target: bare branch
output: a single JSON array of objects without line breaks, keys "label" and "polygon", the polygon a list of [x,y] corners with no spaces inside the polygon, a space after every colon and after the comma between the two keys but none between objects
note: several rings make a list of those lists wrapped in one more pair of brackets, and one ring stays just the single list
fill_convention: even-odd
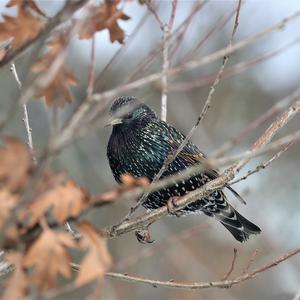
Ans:
[{"label": "bare branch", "polygon": [[242,275],[246,274],[250,268],[255,259],[257,255],[258,251],[259,250],[255,249],[252,254],[248,262],[243,270]]},{"label": "bare branch", "polygon": [[92,96],[94,88],[95,76],[95,49],[96,45],[95,36],[93,36],[91,46],[91,60],[89,68],[88,80],[87,95],[87,99],[90,99]]},{"label": "bare branch", "polygon": [[[248,60],[243,60],[243,61],[225,69],[222,76],[223,80],[234,76],[245,71],[246,70],[270,59],[271,59],[285,51],[286,51],[291,47],[299,43],[300,39],[299,37],[280,47],[279,48],[255,57]],[[194,80],[183,81],[181,82],[178,81],[174,83],[169,85],[169,90],[174,91],[183,91],[190,90],[204,86],[208,84],[212,84],[216,77],[216,73],[212,73],[212,74],[201,77]]]},{"label": "bare branch", "polygon": [[235,264],[237,256],[237,250],[238,249],[234,248],[233,255],[233,257],[229,271],[226,273],[222,279],[223,280],[227,280],[232,273],[234,269]]},{"label": "bare branch", "polygon": [[[37,164],[37,160],[35,156],[34,151],[32,136],[32,130],[29,123],[29,118],[26,104],[23,104],[23,122],[24,122],[27,135],[27,144],[29,148],[34,164]],[[19,78],[14,62],[11,63],[11,67],[10,69],[18,85],[19,90],[21,90],[22,86],[22,84]]]},{"label": "bare branch", "polygon": [[296,99],[300,97],[300,88],[298,88],[291,94],[275,103],[271,108],[262,115],[252,122],[236,136],[231,139],[227,142],[222,145],[219,149],[212,154],[212,157],[220,157],[222,156],[235,145],[237,144],[244,138],[253,131],[258,128],[262,125],[272,117],[285,109]]},{"label": "bare branch", "polygon": [[[284,126],[299,112],[300,108],[300,100],[297,100],[289,109],[280,116],[278,117],[276,121],[271,124],[264,133],[254,144],[251,148],[250,152],[255,151],[270,142],[270,141],[277,132]],[[240,161],[237,165],[237,169],[238,171],[250,160],[245,158],[244,160]]]},{"label": "bare branch", "polygon": [[[83,102],[79,109],[73,116],[71,121],[66,126],[61,133],[53,143],[51,151],[55,152],[71,142],[79,133],[78,126],[87,113],[88,113],[92,103],[98,102],[100,107],[99,114],[103,113],[113,98],[120,94],[136,88],[140,88],[152,82],[159,80],[161,77],[161,73],[154,73],[143,78],[137,80],[104,92],[100,94],[94,94],[92,99],[89,103]],[[300,17],[300,12],[297,12],[292,15],[284,19],[272,26],[262,31],[240,41],[232,45],[232,47],[219,50],[196,61],[192,61],[175,68],[169,69],[168,75],[174,75],[180,72],[190,70],[212,62],[220,58],[230,54],[253,43],[260,38],[275,31],[282,29],[285,25],[299,17]]]},{"label": "bare branch", "polygon": [[248,178],[249,176],[254,174],[267,167],[275,160],[279,158],[284,152],[288,150],[288,148],[294,143],[292,142],[290,143],[285,145],[282,149],[269,159],[265,161],[258,165],[255,169],[251,170],[248,171],[247,174],[241,177],[236,179],[229,184],[231,185],[235,184],[237,183]]},{"label": "bare branch", "polygon": [[[241,275],[232,280],[227,280],[207,282],[189,283],[177,282],[173,280],[165,281],[153,280],[135,276],[131,276],[126,274],[116,273],[110,272],[106,273],[106,277],[125,281],[133,283],[138,283],[143,284],[150,285],[154,287],[166,287],[180,289],[185,289],[192,290],[196,289],[215,288],[229,288],[233,286],[249,279],[253,279],[260,274],[272,268],[294,256],[300,253],[300,248],[297,248],[267,264],[262,267],[256,269],[251,272]],[[74,271],[79,271],[80,267],[78,264],[72,263],[72,267]]]}]

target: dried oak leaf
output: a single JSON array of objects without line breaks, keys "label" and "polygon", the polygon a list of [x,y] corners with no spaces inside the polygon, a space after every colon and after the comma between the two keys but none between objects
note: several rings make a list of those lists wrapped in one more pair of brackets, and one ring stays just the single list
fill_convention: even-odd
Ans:
[{"label": "dried oak leaf", "polygon": [[102,4],[93,8],[91,16],[88,19],[84,24],[79,34],[79,39],[88,39],[92,38],[95,33],[102,30],[107,29],[109,30],[110,40],[112,42],[117,41],[120,43],[124,42],[125,35],[123,30],[119,27],[118,22],[119,19],[124,20],[128,20],[131,18],[122,12],[124,11],[118,9],[117,6],[120,1],[107,0]]},{"label": "dried oak leaf", "polygon": [[21,253],[15,252],[11,252],[7,254],[6,253],[6,257],[7,261],[14,265],[14,270],[11,276],[6,280],[5,285],[6,287],[2,295],[2,296],[1,300],[20,300],[24,299],[27,293],[29,281],[28,280],[27,275],[23,267],[22,263],[23,259],[23,255]]},{"label": "dried oak leaf", "polygon": [[25,0],[27,1],[21,0],[10,0],[8,4],[6,4],[6,7],[9,7],[18,6],[19,9],[22,9],[25,5],[27,9],[28,8],[32,9],[33,12],[41,16],[46,17],[47,17],[44,12],[40,10],[40,9],[37,5],[34,0]]},{"label": "dried oak leaf", "polygon": [[2,48],[0,50],[0,63],[2,61],[5,56],[7,52],[6,49]]},{"label": "dried oak leaf", "polygon": [[10,191],[15,192],[21,189],[26,183],[28,179],[28,175],[32,167],[32,160],[29,152],[26,146],[18,139],[14,137],[4,137],[5,147],[0,147],[0,188],[4,187]]},{"label": "dried oak leaf", "polygon": [[68,248],[73,248],[76,246],[74,241],[68,233],[62,232],[55,232],[49,229],[45,229],[39,237],[30,247],[24,258],[24,268],[30,268],[34,267],[32,278],[33,282],[37,285],[40,291],[43,291],[55,287],[57,278],[59,274],[66,278],[71,278],[71,266],[70,268],[71,258],[68,252]]},{"label": "dried oak leaf", "polygon": [[[10,38],[13,38],[11,45],[12,48],[16,49],[22,46],[26,42],[35,38],[41,29],[44,25],[44,22],[39,19],[38,17],[33,15],[23,1],[23,4],[18,3],[18,1],[10,1],[7,7],[18,5],[18,13],[16,17],[12,17],[7,15],[3,15],[4,22],[0,23],[0,43],[1,43]],[[33,8],[35,4],[33,1],[29,1],[29,7],[36,12],[36,9]]]},{"label": "dried oak leaf", "polygon": [[82,222],[78,227],[83,236],[80,242],[80,247],[85,250],[88,249],[88,251],[85,256],[81,264],[79,273],[76,279],[76,284],[79,286],[83,285],[94,280],[97,280],[99,286],[102,286],[103,278],[108,269],[110,268],[112,260],[107,248],[105,239],[91,224],[86,222]]},{"label": "dried oak leaf", "polygon": [[88,204],[88,197],[86,192],[75,184],[71,179],[67,181],[62,183],[57,184],[56,186],[52,187],[40,195],[35,198],[27,207],[20,212],[20,218],[27,221],[26,222],[27,227],[31,227],[37,223],[44,218],[47,213],[51,210],[52,215],[56,222],[62,224],[68,219],[73,217],[75,218],[79,216]]},{"label": "dried oak leaf", "polygon": [[[65,64],[63,64],[51,81],[48,86],[37,92],[36,96],[40,97],[44,96],[48,106],[57,106],[62,107],[67,102],[72,102],[73,98],[69,90],[71,85],[77,85],[78,81],[69,67]],[[64,49],[67,43],[66,37],[62,34],[58,34],[47,44],[48,50],[39,60],[34,63],[31,70],[35,73],[40,73],[47,72],[55,59]]]}]

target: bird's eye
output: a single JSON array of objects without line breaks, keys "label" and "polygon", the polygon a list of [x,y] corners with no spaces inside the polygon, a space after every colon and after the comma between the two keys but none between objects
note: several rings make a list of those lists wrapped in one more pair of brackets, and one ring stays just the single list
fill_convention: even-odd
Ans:
[{"label": "bird's eye", "polygon": [[129,113],[128,115],[127,113],[127,119],[132,119],[133,115],[133,113]]}]

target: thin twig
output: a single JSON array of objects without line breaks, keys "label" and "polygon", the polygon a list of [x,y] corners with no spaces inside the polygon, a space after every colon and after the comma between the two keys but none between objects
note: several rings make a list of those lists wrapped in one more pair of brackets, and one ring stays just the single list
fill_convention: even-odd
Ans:
[{"label": "thin twig", "polygon": [[96,90],[103,86],[106,80],[105,77],[106,73],[116,60],[120,59],[122,57],[121,53],[125,51],[134,40],[137,35],[147,20],[149,16],[150,15],[148,11],[147,11],[138,23],[130,35],[126,40],[126,44],[125,42],[115,53],[107,63],[102,70],[95,80],[95,84]]},{"label": "thin twig", "polygon": [[247,174],[241,177],[236,179],[229,184],[231,185],[235,184],[237,183],[248,178],[249,176],[254,174],[267,167],[275,160],[279,158],[284,152],[288,150],[291,145],[293,145],[293,142],[291,142],[283,147],[282,149],[269,159],[265,161],[258,165],[255,169],[251,170],[248,171]]},{"label": "thin twig", "polygon": [[185,229],[179,232],[175,235],[170,235],[165,238],[159,242],[155,243],[150,247],[145,247],[138,252],[126,257],[119,261],[115,262],[114,268],[118,270],[122,270],[127,269],[140,261],[144,261],[146,258],[151,256],[160,251],[166,251],[166,249],[171,249],[172,246],[178,246],[178,242],[183,242],[187,239],[192,237],[193,235],[198,234],[208,228],[208,224],[197,224],[197,225]]},{"label": "thin twig", "polygon": [[[27,144],[29,148],[32,158],[33,161],[35,165],[37,164],[37,160],[35,156],[34,151],[32,136],[32,130],[29,123],[29,118],[26,104],[23,104],[23,119],[22,119],[24,123],[27,135]],[[12,62],[11,65],[10,69],[18,85],[19,90],[23,89],[22,88],[22,84],[19,78],[14,62]]]},{"label": "thin twig", "polygon": [[213,25],[208,31],[204,37],[187,53],[182,57],[181,61],[186,62],[194,57],[199,49],[202,47],[213,34],[214,33],[219,31],[225,27],[225,26],[231,19],[235,14],[236,12],[236,8],[234,8],[231,12],[227,13],[223,13],[225,14],[216,22]]},{"label": "thin twig", "polygon": [[[255,57],[248,60],[243,60],[243,61],[225,69],[222,76],[222,80],[232,77],[247,70],[251,67],[253,67],[261,63],[273,58],[278,55],[299,43],[300,39],[299,37],[284,45],[277,49],[263,54]],[[169,90],[174,91],[185,91],[190,90],[211,84],[212,84],[216,77],[216,72],[196,79],[195,80],[191,80],[179,82],[179,81],[169,85]]]},{"label": "thin twig", "polygon": [[[162,43],[159,44],[154,46],[153,48],[150,52],[147,57],[142,59],[140,64],[137,65],[136,69],[125,81],[125,83],[128,83],[137,78],[137,76],[141,77],[141,73],[145,72],[149,67],[155,58],[161,53]],[[171,33],[171,38],[175,40],[173,41],[172,39],[171,44],[176,43],[174,44],[178,44],[177,41],[180,35],[181,30],[186,27],[187,27],[187,24],[191,22],[194,15],[200,11],[207,2],[196,2],[194,6],[192,8],[190,13],[176,29]],[[173,54],[172,52],[171,57]]]},{"label": "thin twig", "polygon": [[212,154],[212,157],[220,157],[222,156],[235,145],[239,143],[239,142],[253,131],[260,127],[262,125],[272,117],[278,113],[283,111],[287,107],[296,99],[300,97],[300,88],[298,88],[289,95],[285,97],[277,102],[262,115],[261,115],[256,119],[253,121],[244,129],[236,136],[231,139],[227,142],[222,145],[219,149]]},{"label": "thin twig", "polygon": [[238,249],[234,248],[233,255],[233,257],[230,268],[227,273],[226,273],[222,279],[223,280],[227,280],[232,273],[234,269],[235,264],[237,256],[237,250]]},{"label": "thin twig", "polygon": [[[89,103],[83,102],[78,111],[73,116],[71,121],[65,127],[52,145],[52,151],[56,152],[67,145],[81,133],[78,129],[79,124],[89,111],[91,106],[92,102],[98,102],[100,109],[95,108],[99,110],[99,114],[103,113],[114,97],[120,94],[136,88],[140,88],[152,82],[159,80],[161,77],[161,73],[154,73],[144,77],[135,81],[117,87],[99,94],[93,94],[93,100]],[[264,30],[242,40],[234,44],[229,49],[228,47],[224,48],[195,61],[191,61],[175,68],[170,68],[168,74],[173,75],[205,65],[232,53],[253,43],[264,36],[269,34],[272,32],[280,30],[290,22],[300,17],[300,12],[297,12],[289,16],[272,26]]]},{"label": "thin twig", "polygon": [[[246,280],[254,278],[260,274],[272,268],[294,256],[300,253],[300,247],[291,251],[269,263],[248,273],[239,276],[234,279],[230,280],[215,281],[209,282],[201,282],[191,283],[177,282],[173,280],[165,281],[153,280],[135,276],[132,276],[125,274],[109,272],[104,275],[107,277],[125,281],[133,283],[139,283],[149,285],[153,287],[167,287],[172,288],[194,290],[194,289],[215,288],[229,288]],[[71,262],[72,269],[75,271],[80,271],[80,265]]]},{"label": "thin twig", "polygon": [[173,49],[170,49],[170,54],[169,56],[171,61],[174,56],[182,44],[187,31],[197,13],[202,9],[207,2],[201,2],[196,1],[193,5],[190,13],[186,19],[182,24],[182,25],[177,28],[178,32],[178,34],[175,38],[174,40],[174,44],[175,44],[173,48],[171,47],[169,47]]},{"label": "thin twig", "polygon": [[256,258],[258,251],[259,250],[255,249],[252,254],[244,269],[243,270],[242,275],[246,274],[250,268],[252,264]]},{"label": "thin twig", "polygon": [[[175,17],[177,5],[177,0],[173,0],[172,2],[172,6],[171,15],[168,23],[163,24],[160,21],[160,25],[163,32],[163,63],[162,70],[161,83],[162,87],[161,96],[161,119],[164,121],[168,120],[167,119],[167,107],[168,85],[168,71],[170,64],[169,52],[170,42],[170,37]],[[157,15],[156,17],[159,22],[160,19]],[[155,14],[153,11],[152,12]]]},{"label": "thin twig", "polygon": [[89,68],[88,80],[87,95],[87,100],[91,99],[93,92],[94,88],[95,76],[95,62],[96,64],[95,57],[95,49],[96,45],[95,36],[93,36],[91,44],[91,60]]},{"label": "thin twig", "polygon": [[[260,149],[265,145],[269,143],[270,141],[279,130],[283,127],[292,119],[293,119],[300,109],[300,100],[298,100],[292,105],[291,105],[289,109],[280,116],[278,117],[276,121],[271,124],[260,138],[255,142],[251,148],[250,152],[255,151],[258,149]],[[250,160],[246,158],[245,159],[238,162],[237,167],[237,171],[238,171]],[[293,141],[292,139],[291,142]]]}]

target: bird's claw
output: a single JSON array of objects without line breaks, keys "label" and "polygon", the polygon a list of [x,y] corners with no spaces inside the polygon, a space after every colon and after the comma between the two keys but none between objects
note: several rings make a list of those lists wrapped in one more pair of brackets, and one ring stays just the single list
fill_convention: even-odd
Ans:
[{"label": "bird's claw", "polygon": [[137,230],[136,229],[135,234],[138,241],[143,244],[152,243],[156,240],[152,240],[150,234],[149,228],[148,227],[143,229]]},{"label": "bird's claw", "polygon": [[178,205],[176,203],[176,199],[180,197],[173,197],[168,200],[166,206],[167,204],[167,209],[169,214],[174,215],[178,217],[182,216],[182,213],[180,211],[176,211],[176,207],[178,207]]}]

